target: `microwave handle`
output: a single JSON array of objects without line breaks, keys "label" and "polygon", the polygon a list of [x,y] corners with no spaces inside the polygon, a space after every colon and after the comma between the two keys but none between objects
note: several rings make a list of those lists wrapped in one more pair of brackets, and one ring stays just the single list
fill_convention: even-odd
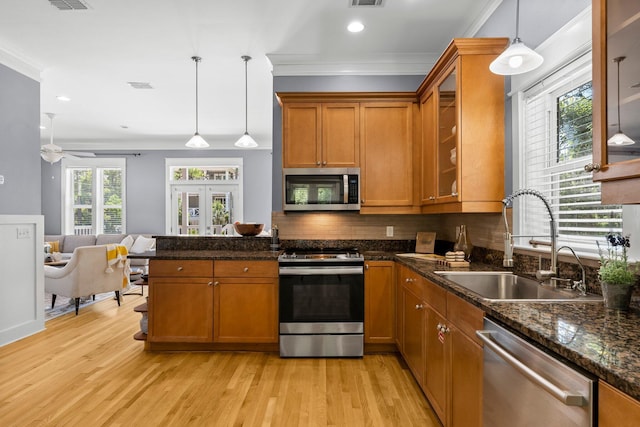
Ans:
[{"label": "microwave handle", "polygon": [[349,175],[344,174],[346,175],[343,175],[343,202],[344,204],[348,204],[349,200]]}]

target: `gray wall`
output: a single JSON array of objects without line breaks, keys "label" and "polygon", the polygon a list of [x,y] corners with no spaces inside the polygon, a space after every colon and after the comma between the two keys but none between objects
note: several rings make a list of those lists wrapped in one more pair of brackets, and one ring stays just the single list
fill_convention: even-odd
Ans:
[{"label": "gray wall", "polygon": [[[259,222],[265,223],[265,228],[270,227],[271,219],[271,187],[268,183],[271,175],[271,150],[209,150],[205,151],[179,150],[171,151],[143,151],[141,156],[126,156],[127,168],[126,172],[127,178],[126,188],[127,194],[127,232],[134,233],[165,234],[165,158],[220,157],[242,157],[244,161],[244,217]],[[61,232],[61,199],[60,162],[50,166],[47,162],[43,167],[43,181],[42,188],[43,212],[45,216],[45,234],[57,234]],[[99,154],[107,156],[109,152],[102,152]]]},{"label": "gray wall", "polygon": [[38,82],[5,66],[0,63],[0,175],[4,175],[4,184],[0,185],[0,214],[14,215],[18,214],[39,215],[41,211],[41,202],[40,198],[41,186],[40,174],[41,160],[39,152],[40,140],[39,120],[40,112],[40,86]]},{"label": "gray wall", "polygon": [[[416,76],[409,75],[405,76],[304,76],[274,77],[273,85],[274,93],[283,92],[371,92],[375,91],[390,92],[416,91],[424,76]],[[274,211],[282,211],[282,110],[275,96],[273,102],[273,160],[272,178],[273,182],[273,196],[272,205]]]}]

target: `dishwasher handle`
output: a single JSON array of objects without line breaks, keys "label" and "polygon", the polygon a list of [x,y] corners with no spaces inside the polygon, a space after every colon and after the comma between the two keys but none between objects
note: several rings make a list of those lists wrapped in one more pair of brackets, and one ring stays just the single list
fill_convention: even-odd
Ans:
[{"label": "dishwasher handle", "polygon": [[568,406],[586,406],[588,402],[583,396],[560,388],[543,377],[533,370],[528,367],[501,346],[493,337],[494,331],[476,331],[476,335],[483,341],[485,345],[495,352],[499,356],[528,379],[541,387],[552,395],[556,399]]}]

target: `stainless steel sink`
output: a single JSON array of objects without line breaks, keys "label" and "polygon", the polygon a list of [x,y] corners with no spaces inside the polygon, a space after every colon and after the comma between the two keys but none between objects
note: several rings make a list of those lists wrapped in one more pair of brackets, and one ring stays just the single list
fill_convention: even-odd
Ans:
[{"label": "stainless steel sink", "polygon": [[582,296],[576,291],[552,288],[541,284],[534,280],[515,275],[510,272],[495,271],[485,272],[453,271],[436,271],[435,273],[467,289],[488,301],[515,302],[525,302],[529,301],[542,302],[546,301],[563,302],[595,302],[602,301],[602,297],[597,295]]}]

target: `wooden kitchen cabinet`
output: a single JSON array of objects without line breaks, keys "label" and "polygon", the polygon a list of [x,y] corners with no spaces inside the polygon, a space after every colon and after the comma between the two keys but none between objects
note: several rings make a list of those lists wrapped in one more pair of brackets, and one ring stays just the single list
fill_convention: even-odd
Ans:
[{"label": "wooden kitchen cabinet", "polygon": [[421,151],[421,187],[420,196],[423,213],[473,212],[501,212],[504,195],[504,77],[490,73],[489,65],[506,47],[508,40],[504,38],[480,38],[476,39],[454,39],[419,88],[418,93],[422,110],[420,116],[422,130]]},{"label": "wooden kitchen cabinet", "polygon": [[598,384],[598,427],[636,427],[640,425],[640,402],[603,381],[601,379]]},{"label": "wooden kitchen cabinet", "polygon": [[[619,1],[593,0],[592,10],[593,48],[593,162],[586,166],[593,171],[593,181],[601,181],[601,199],[603,204],[640,204],[640,153],[637,148],[640,143],[640,118],[637,113],[640,108],[640,100],[637,96],[633,85],[637,82],[637,73],[635,63],[639,51],[637,41],[640,37],[640,3],[631,1]],[[618,131],[618,122],[622,131],[636,143],[626,146],[608,146],[607,140]],[[621,56],[627,56],[620,64],[620,118],[617,111],[618,101],[617,87],[618,83],[617,66],[613,59]]]},{"label": "wooden kitchen cabinet", "polygon": [[360,124],[359,115],[359,104],[355,102],[287,102],[288,98],[283,96],[283,168],[348,167],[358,167],[360,143],[359,128]]},{"label": "wooden kitchen cabinet", "polygon": [[213,324],[214,328],[213,340],[217,343],[278,343],[278,266],[276,261],[215,261]]},{"label": "wooden kitchen cabinet", "polygon": [[418,112],[416,101],[397,101],[395,102],[371,102],[361,103],[361,161],[361,213],[418,213],[418,211],[413,212],[414,198],[414,169],[413,165],[414,157],[414,117]]},{"label": "wooden kitchen cabinet", "polygon": [[398,347],[418,383],[422,385],[424,373],[424,341],[425,313],[422,295],[422,286],[423,278],[412,270],[402,265],[398,265],[397,281],[399,304],[398,302],[397,321],[401,326],[401,330],[397,332],[400,338]]},{"label": "wooden kitchen cabinet", "polygon": [[173,260],[151,260],[149,266],[148,342],[162,342],[166,343],[177,342],[190,343],[211,342],[213,338],[213,261]]},{"label": "wooden kitchen cabinet", "polygon": [[394,275],[394,261],[367,261],[365,264],[364,278],[365,288],[365,307],[364,340],[365,344],[395,344],[395,325],[396,311]]}]

